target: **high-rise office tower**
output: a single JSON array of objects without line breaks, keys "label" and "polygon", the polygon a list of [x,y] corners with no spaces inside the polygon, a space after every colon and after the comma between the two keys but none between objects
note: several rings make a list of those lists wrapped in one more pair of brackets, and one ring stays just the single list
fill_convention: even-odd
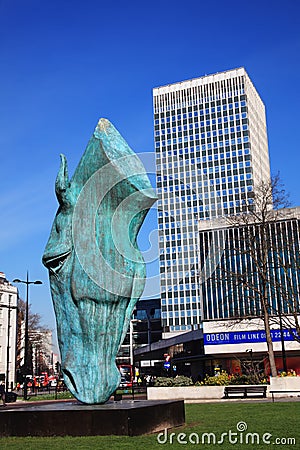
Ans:
[{"label": "high-rise office tower", "polygon": [[263,103],[244,68],[223,72],[153,89],[155,147],[157,176],[160,264],[162,311],[162,320],[166,332],[185,332],[200,325],[202,320],[201,301],[198,279],[199,275],[199,221],[235,214],[242,209],[244,203],[252,204],[254,187],[264,180],[270,180],[270,175],[265,110]]}]

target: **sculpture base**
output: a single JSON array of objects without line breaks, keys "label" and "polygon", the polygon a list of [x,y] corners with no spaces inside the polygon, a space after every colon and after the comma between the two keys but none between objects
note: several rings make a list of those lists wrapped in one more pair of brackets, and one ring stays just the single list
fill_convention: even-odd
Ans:
[{"label": "sculpture base", "polygon": [[0,436],[67,436],[122,435],[133,436],[156,432],[184,424],[185,419],[184,404],[183,400],[175,401],[153,401],[141,400],[133,401],[126,400],[118,402],[110,401],[103,405],[87,405],[71,402],[29,406],[22,408],[1,408],[0,417]]}]

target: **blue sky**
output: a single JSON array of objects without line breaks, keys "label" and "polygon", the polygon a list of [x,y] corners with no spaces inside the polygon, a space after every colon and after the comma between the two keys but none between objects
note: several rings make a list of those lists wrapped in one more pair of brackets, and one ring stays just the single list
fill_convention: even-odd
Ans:
[{"label": "blue sky", "polygon": [[[107,117],[121,133],[135,152],[153,152],[152,88],[233,68],[244,66],[266,105],[271,166],[273,174],[279,171],[294,205],[300,205],[299,179],[300,155],[297,133],[299,129],[300,19],[300,4],[297,0],[227,1],[204,2],[200,0],[176,1],[122,1],[106,2],[92,0],[80,1],[0,0],[0,51],[1,59],[0,82],[1,87],[0,108],[1,189],[0,204],[0,270],[4,271],[9,279],[26,277],[27,268],[32,279],[41,279],[44,285],[32,287],[30,293],[32,309],[42,315],[44,323],[53,328],[55,323],[46,268],[41,265],[41,259],[57,207],[54,191],[54,183],[59,165],[59,153],[65,152],[72,174],[100,117]],[[142,239],[142,247],[147,249],[147,231],[156,229],[155,212],[149,216]],[[155,263],[150,273],[158,267]],[[19,292],[24,296],[22,285]]]}]

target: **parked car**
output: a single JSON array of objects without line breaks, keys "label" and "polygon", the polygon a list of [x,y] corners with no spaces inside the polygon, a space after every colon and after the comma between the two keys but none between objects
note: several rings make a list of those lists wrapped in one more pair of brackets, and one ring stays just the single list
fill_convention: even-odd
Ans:
[{"label": "parked car", "polygon": [[132,383],[127,380],[126,379],[125,377],[121,377],[121,379],[120,383],[119,388],[130,388],[132,387]]}]

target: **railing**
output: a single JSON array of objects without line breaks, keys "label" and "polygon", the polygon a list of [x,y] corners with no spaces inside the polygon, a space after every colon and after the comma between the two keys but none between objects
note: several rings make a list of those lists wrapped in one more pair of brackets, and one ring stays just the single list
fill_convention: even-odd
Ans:
[{"label": "railing", "polygon": [[146,394],[147,392],[147,387],[145,386],[138,386],[134,385],[131,387],[120,387],[115,391],[114,396],[114,400],[117,401],[122,400],[123,395],[128,395],[132,397],[132,400],[134,400],[136,395]]},{"label": "railing", "polygon": [[[54,394],[56,400],[57,398],[57,394],[61,392],[65,392],[69,390],[68,389],[64,383],[63,384],[59,384],[55,386],[50,385],[44,386],[28,386],[27,384],[27,395],[29,400],[32,397],[47,395]],[[14,391],[18,396],[19,397],[24,396],[24,390],[25,389],[21,388],[19,389]]]}]

